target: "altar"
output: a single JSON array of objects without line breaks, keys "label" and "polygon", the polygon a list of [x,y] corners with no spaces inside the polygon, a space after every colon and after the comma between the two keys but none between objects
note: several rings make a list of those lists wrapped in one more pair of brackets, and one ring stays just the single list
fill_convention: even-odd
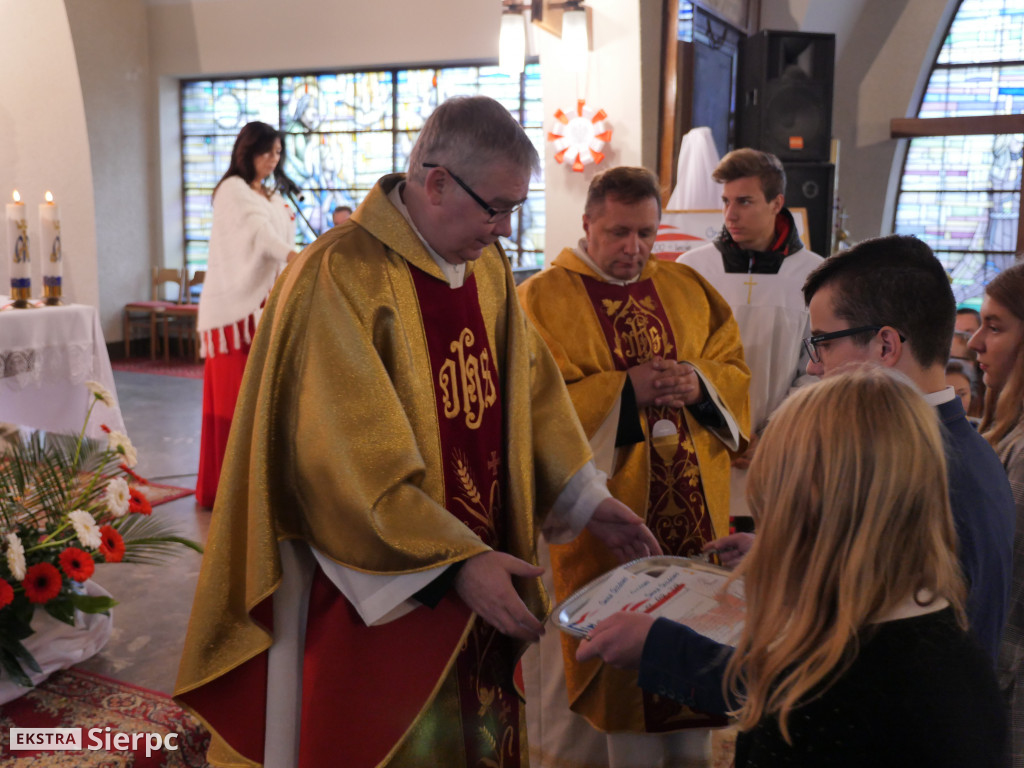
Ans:
[{"label": "altar", "polygon": [[73,304],[22,309],[9,309],[10,301],[5,295],[0,297],[0,421],[53,432],[77,433],[81,431],[92,396],[84,383],[91,380],[98,382],[114,395],[115,407],[109,408],[101,402],[96,403],[86,434],[91,437],[103,439],[102,424],[113,430],[125,432],[122,414],[116,403],[115,385],[97,309],[91,306]]}]

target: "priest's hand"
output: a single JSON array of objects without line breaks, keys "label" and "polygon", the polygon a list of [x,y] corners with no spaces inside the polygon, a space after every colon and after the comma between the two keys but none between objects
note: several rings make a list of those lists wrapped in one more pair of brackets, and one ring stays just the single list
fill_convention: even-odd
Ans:
[{"label": "priest's hand", "polygon": [[621,562],[628,562],[638,558],[661,554],[661,549],[654,536],[641,519],[619,500],[609,497],[597,505],[589,522],[586,526],[590,533],[602,541]]},{"label": "priest's hand", "polygon": [[734,468],[743,469],[748,469],[756,450],[759,439],[759,435],[755,431],[750,438],[746,450],[741,454],[737,455],[732,459],[731,464]]},{"label": "priest's hand", "polygon": [[[676,377],[675,384],[670,389],[667,385],[663,385],[663,389],[669,389],[670,397],[681,400],[684,405],[689,406],[695,405],[700,402],[703,396],[699,378],[694,367],[690,364],[685,362],[678,362],[674,372]],[[655,399],[655,405],[667,404],[660,401],[667,396],[663,395]]]},{"label": "priest's hand", "polygon": [[577,661],[583,661],[595,657],[599,657],[612,666],[630,669],[638,669],[641,663],[643,648],[655,618],[648,614],[643,614],[620,612],[610,616],[596,625],[585,640],[579,644],[576,655]]},{"label": "priest's hand", "polygon": [[653,359],[641,365],[630,368],[627,372],[630,377],[639,408],[654,405],[680,408],[698,403],[702,396],[699,379],[692,365],[664,359],[656,355]]},{"label": "priest's hand", "polygon": [[717,551],[723,566],[730,569],[737,566],[753,545],[755,538],[754,534],[742,532],[721,537],[705,544],[702,551],[707,552],[713,550]]},{"label": "priest's hand", "polygon": [[474,556],[466,560],[456,576],[454,584],[456,591],[465,604],[486,622],[504,634],[526,641],[536,641],[544,632],[543,624],[530,612],[517,593],[512,583],[512,576],[529,577],[539,577],[545,570],[505,553],[489,551]]}]

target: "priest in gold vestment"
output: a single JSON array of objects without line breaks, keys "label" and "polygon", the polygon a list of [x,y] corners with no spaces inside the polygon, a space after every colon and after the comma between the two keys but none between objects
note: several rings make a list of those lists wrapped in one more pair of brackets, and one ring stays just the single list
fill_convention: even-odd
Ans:
[{"label": "priest in gold vestment", "polygon": [[[551,266],[519,287],[520,302],[553,353],[601,469],[609,474],[609,490],[647,520],[665,555],[698,555],[704,544],[728,532],[730,453],[743,449],[747,440],[749,370],[744,361],[738,328],[728,304],[692,268],[649,259],[661,215],[658,180],[646,169],[619,167],[595,176],[589,190],[583,223],[586,236],[576,249],[563,249]],[[709,756],[708,728],[725,722],[639,689],[634,672],[615,669],[595,659],[581,664],[575,658],[578,639],[549,633],[524,659],[531,765],[552,768],[671,766],[704,766]],[[549,554],[551,587],[560,601],[617,563],[603,545],[585,533],[570,544],[541,546],[541,565]]]},{"label": "priest in gold vestment", "polygon": [[197,713],[215,734],[208,758],[212,764],[358,768],[439,765],[456,768],[520,765],[520,705],[511,683],[514,664],[525,643],[539,638],[546,604],[536,564],[536,533],[565,542],[585,528],[626,560],[658,549],[643,521],[607,492],[551,356],[518,307],[510,267],[496,240],[509,234],[511,214],[522,204],[539,159],[529,139],[503,106],[485,97],[450,99],[429,117],[410,156],[410,175],[382,178],[350,220],[321,237],[286,270],[273,291],[254,341],[232,429],[176,690],[177,699]]}]

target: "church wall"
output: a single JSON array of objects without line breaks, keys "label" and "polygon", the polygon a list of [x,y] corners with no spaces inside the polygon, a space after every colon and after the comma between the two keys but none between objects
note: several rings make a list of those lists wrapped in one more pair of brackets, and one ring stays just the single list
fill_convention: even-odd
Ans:
[{"label": "church wall", "polygon": [[583,172],[574,172],[568,166],[555,164],[550,144],[545,152],[546,180],[546,229],[545,259],[549,264],[563,248],[574,246],[583,234],[581,219],[589,181],[601,170],[618,165],[643,165],[646,158],[650,168],[654,169],[653,153],[644,153],[645,127],[658,118],[656,95],[652,108],[646,108],[640,83],[642,61],[640,0],[589,0],[592,16],[592,49],[586,75],[565,72],[561,66],[560,39],[544,31],[537,33],[544,87],[544,110],[549,120],[558,108],[568,113],[575,108],[577,98],[584,98],[591,107],[604,109],[608,114],[607,124],[613,131],[610,143],[605,148],[606,157],[601,164],[588,164]]},{"label": "church wall", "polygon": [[93,185],[95,211],[99,303],[106,340],[122,339],[122,307],[127,301],[150,297],[150,269],[157,242],[152,224],[149,189],[152,99],[149,87],[146,9],[140,0],[104,0],[98,3],[67,0],[66,8],[75,51],[88,132],[89,152],[94,170]]},{"label": "church wall", "polygon": [[[61,210],[65,289],[68,297],[78,303],[97,305],[99,301],[97,279],[97,238],[93,199],[93,173],[84,107],[69,23],[63,0],[6,0],[0,7],[0,68],[5,74],[0,84],[0,201],[9,203],[13,189],[18,189],[26,206],[31,249],[33,294],[42,294],[42,259],[39,251],[38,206],[47,190],[52,191]],[[0,264],[0,293],[9,293],[10,257],[5,248]]]},{"label": "church wall", "polygon": [[157,74],[185,77],[276,71],[372,67],[376,65],[409,64],[496,58],[500,4],[475,0],[447,0],[437,3],[418,0],[393,0],[370,3],[359,0],[294,0],[286,5],[270,0],[149,0],[153,65]]}]

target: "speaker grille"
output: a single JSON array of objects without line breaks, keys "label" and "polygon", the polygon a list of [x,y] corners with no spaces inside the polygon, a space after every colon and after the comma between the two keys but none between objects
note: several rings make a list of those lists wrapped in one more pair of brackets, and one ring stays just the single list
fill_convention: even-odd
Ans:
[{"label": "speaker grille", "polygon": [[737,109],[737,147],[748,146],[775,154],[783,161],[827,161],[830,155],[832,83],[834,56],[834,35],[764,31],[741,41]]}]

